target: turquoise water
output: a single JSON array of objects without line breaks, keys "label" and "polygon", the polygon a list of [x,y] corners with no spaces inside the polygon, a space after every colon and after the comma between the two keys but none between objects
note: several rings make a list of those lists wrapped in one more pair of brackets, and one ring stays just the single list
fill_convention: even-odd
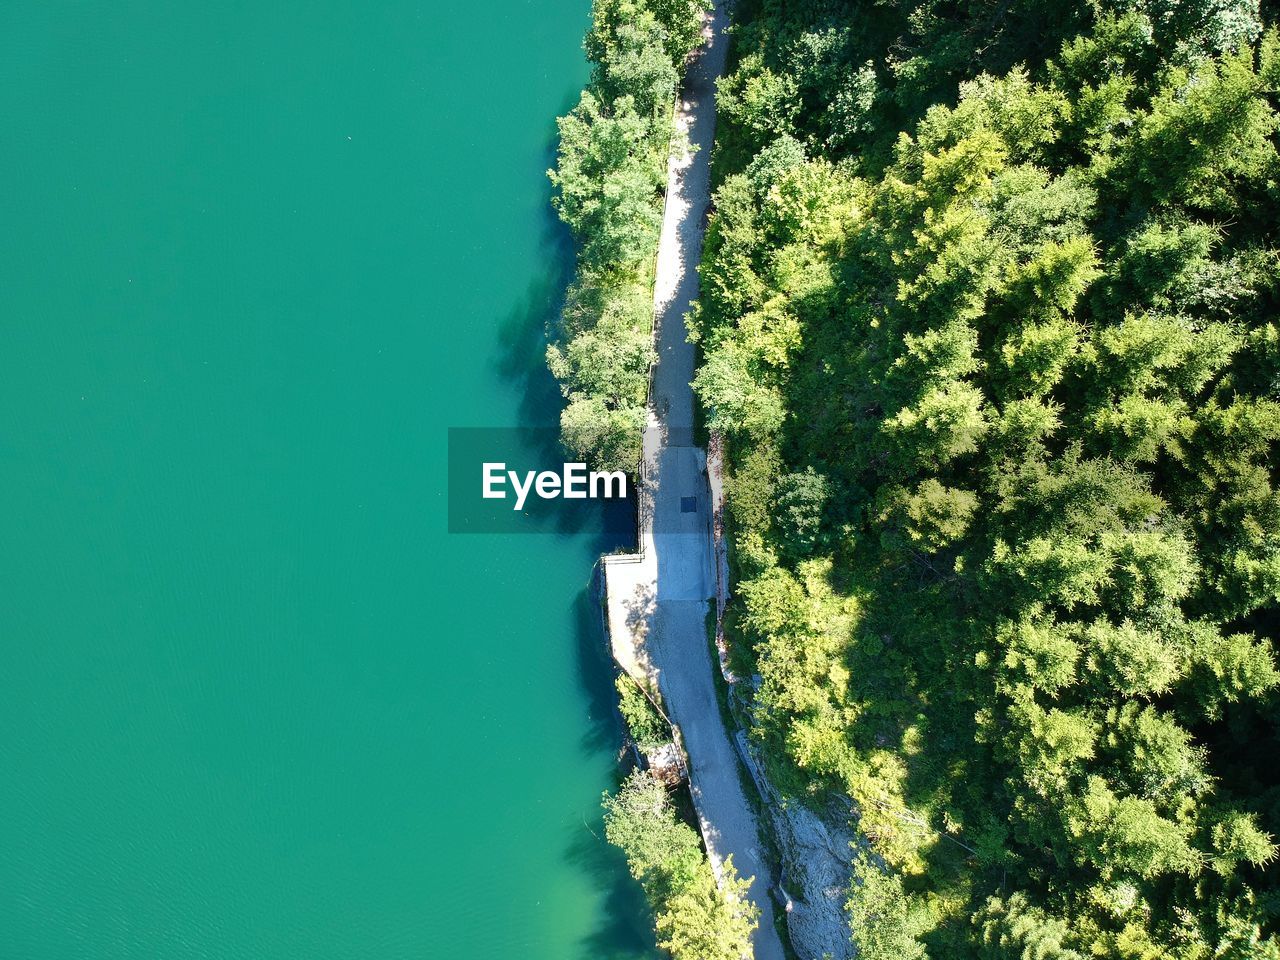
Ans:
[{"label": "turquoise water", "polygon": [[607,544],[591,533],[497,537],[445,533],[446,427],[554,423],[557,399],[541,367],[541,328],[562,284],[563,241],[545,210],[553,122],[587,75],[580,48],[588,3],[240,2],[201,4],[11,0],[0,7],[0,174],[0,494],[0,956],[17,960],[140,958],[598,958],[647,956],[648,926],[619,860],[598,840],[598,797],[614,778],[610,679],[587,586],[592,559]]}]

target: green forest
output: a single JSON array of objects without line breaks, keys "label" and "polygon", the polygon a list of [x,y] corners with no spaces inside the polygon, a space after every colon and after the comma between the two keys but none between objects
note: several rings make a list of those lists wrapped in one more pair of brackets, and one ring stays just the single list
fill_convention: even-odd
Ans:
[{"label": "green forest", "polygon": [[727,629],[738,673],[754,677],[750,729],[776,782],[798,798],[848,797],[865,845],[850,853],[849,932],[865,960],[1280,959],[1280,780],[1275,643],[1280,629],[1280,505],[1275,454],[1280,432],[1279,43],[1269,9],[1244,0],[1124,0],[1118,3],[1020,0],[740,0],[730,74],[720,84],[715,200],[702,263],[702,298],[689,323],[703,356],[694,386],[729,455],[727,514],[734,582]]}]

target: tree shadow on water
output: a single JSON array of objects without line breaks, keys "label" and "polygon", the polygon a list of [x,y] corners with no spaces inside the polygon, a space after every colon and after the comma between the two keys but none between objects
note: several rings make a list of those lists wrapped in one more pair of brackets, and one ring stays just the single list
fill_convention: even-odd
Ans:
[{"label": "tree shadow on water", "polygon": [[[515,422],[531,462],[553,470],[567,458],[558,438],[559,418],[566,401],[546,364],[547,333],[557,325],[576,262],[576,244],[568,228],[558,218],[551,205],[551,182],[544,180],[539,228],[541,267],[516,305],[498,323],[499,346],[494,369],[501,380],[511,386],[516,398]],[[603,553],[634,544],[634,491],[630,491],[629,500],[560,502],[541,506],[532,500],[527,511],[530,526],[538,532],[572,535],[601,530],[597,551]],[[544,169],[555,163],[555,138],[549,138],[543,153]]]},{"label": "tree shadow on water", "polygon": [[[539,228],[539,247],[542,251],[542,267],[521,300],[498,325],[500,348],[496,364],[497,374],[517,390],[519,397],[516,423],[522,427],[556,427],[563,401],[558,385],[545,365],[548,327],[557,322],[567,288],[574,273],[576,246],[568,229],[559,219],[551,206],[551,182],[544,180]],[[547,168],[555,163],[555,144],[553,139],[545,146],[543,158]]]},{"label": "tree shadow on water", "polygon": [[[654,946],[652,915],[637,883],[630,877],[623,854],[604,840],[600,809],[597,805],[585,817],[581,828],[572,832],[565,855],[567,861],[583,872],[602,895],[602,903],[596,919],[596,928],[582,939],[580,957],[585,960],[647,960],[658,956]],[[575,633],[579,680],[588,705],[588,722],[580,742],[584,761],[593,762],[603,751],[616,756],[624,738],[613,681],[617,671],[609,654],[602,621],[598,589],[600,570],[597,566],[591,587],[581,591],[574,600],[571,619]],[[621,769],[615,779],[621,781]]]},{"label": "tree shadow on water", "polygon": [[602,826],[598,818],[593,822],[589,820],[573,830],[566,854],[566,860],[584,873],[603,894],[597,928],[581,940],[576,960],[656,960],[660,955],[655,948],[652,914],[637,883],[628,876],[624,855],[604,839]]},{"label": "tree shadow on water", "polygon": [[[546,366],[547,333],[558,321],[575,265],[576,245],[569,231],[559,220],[551,205],[551,183],[544,180],[539,228],[540,268],[519,301],[498,323],[499,346],[494,369],[500,379],[510,385],[516,398],[515,426],[521,433],[522,452],[543,468],[553,468],[567,459],[558,439],[559,414],[565,403],[558,384]],[[532,504],[529,523],[538,531],[569,535],[588,530],[597,518],[589,502],[571,509],[562,501],[553,505]],[[545,147],[543,161],[547,167],[555,162],[555,144],[552,138]]]},{"label": "tree shadow on water", "polygon": [[616,670],[610,656],[604,630],[598,592],[596,585],[600,577],[598,565],[591,587],[580,592],[573,602],[572,619],[576,636],[577,665],[581,688],[587,699],[589,722],[580,742],[584,755],[589,758],[606,751],[617,754],[623,739],[623,728],[618,710],[614,681]]},{"label": "tree shadow on water", "polygon": [[[528,453],[539,463],[550,466],[565,461],[557,431],[564,399],[545,362],[548,328],[557,323],[575,264],[575,241],[550,207],[550,183],[546,181],[540,237],[544,263],[524,295],[498,326],[500,345],[495,371],[517,396],[516,424],[528,432]],[[639,887],[629,875],[623,854],[605,841],[598,798],[591,798],[581,824],[575,826],[566,840],[565,860],[581,871],[603,898],[593,930],[583,937],[577,956],[581,960],[654,960],[658,957],[653,940],[652,916]],[[603,754],[616,755],[623,741],[614,685],[615,670],[604,635],[596,578],[600,574],[597,566],[591,586],[582,590],[571,600],[578,680],[587,705],[587,720],[580,744],[583,761],[594,766]],[[613,504],[613,515],[599,509],[540,511],[529,519],[536,530],[554,535],[594,534],[583,547],[566,552],[574,560],[588,552],[600,554],[621,545],[615,526],[618,506],[635,523],[625,504]],[[544,170],[555,162],[555,139],[548,138]]]}]

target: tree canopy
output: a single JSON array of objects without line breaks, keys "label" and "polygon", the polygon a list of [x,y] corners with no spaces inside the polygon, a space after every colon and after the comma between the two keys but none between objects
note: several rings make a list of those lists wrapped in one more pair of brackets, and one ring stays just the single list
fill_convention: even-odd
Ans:
[{"label": "tree canopy", "polygon": [[751,731],[777,783],[796,796],[849,796],[870,847],[850,863],[850,933],[867,956],[1148,960],[1280,957],[1280,897],[1274,836],[1280,828],[1280,770],[1266,761],[1280,728],[1275,644],[1280,583],[1280,505],[1275,456],[1280,427],[1277,93],[1280,42],[1249,0],[1046,4],[755,0],[741,14],[733,72],[722,81],[715,206],[703,255],[703,294],[689,331],[704,352],[694,387],[729,453],[728,521],[735,590],[726,623],[740,674],[755,677]]}]

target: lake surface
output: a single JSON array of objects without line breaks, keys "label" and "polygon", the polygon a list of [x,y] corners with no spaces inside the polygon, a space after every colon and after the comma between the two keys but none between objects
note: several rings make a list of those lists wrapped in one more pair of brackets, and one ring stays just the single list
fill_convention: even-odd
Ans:
[{"label": "lake surface", "polygon": [[236,2],[201,4],[9,0],[0,7],[0,212],[0,955],[7,960],[433,958],[556,960],[650,957],[648,924],[619,858],[599,841],[599,794],[615,781],[611,678],[588,585],[593,558],[609,545],[592,528],[533,536],[459,536],[446,533],[446,427],[554,424],[558,399],[541,365],[542,327],[563,286],[564,243],[546,211],[553,117],[570,105],[587,73],[580,46],[589,3]]}]

